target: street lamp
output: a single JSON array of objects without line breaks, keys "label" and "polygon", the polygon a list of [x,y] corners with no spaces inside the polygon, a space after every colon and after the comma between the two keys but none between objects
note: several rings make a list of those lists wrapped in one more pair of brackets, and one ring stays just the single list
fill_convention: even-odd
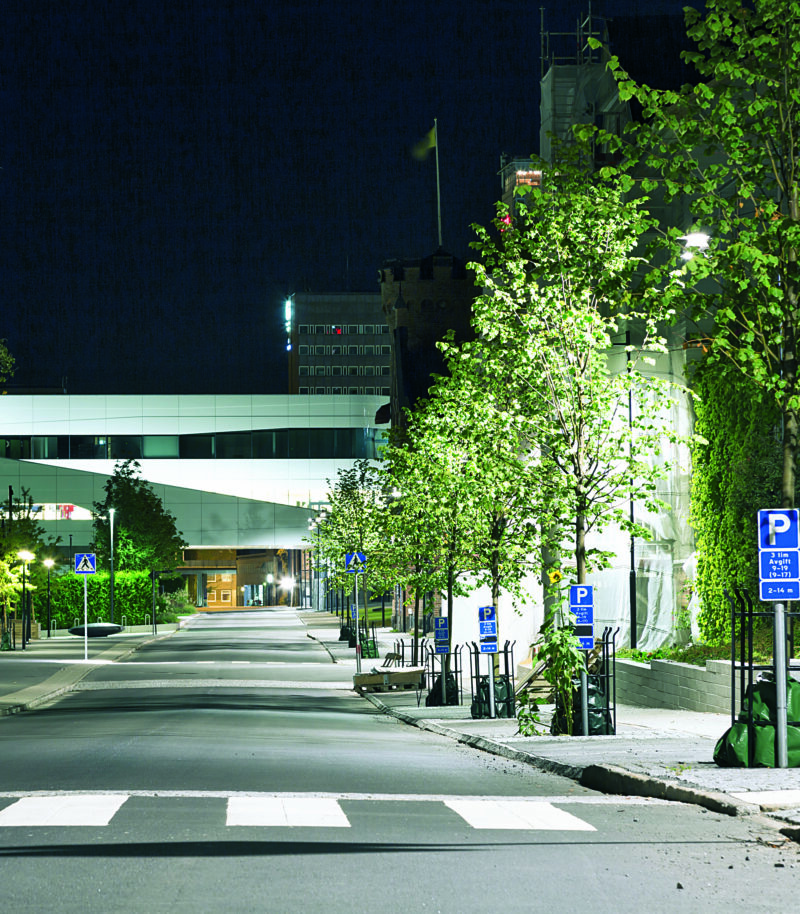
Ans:
[{"label": "street lamp", "polygon": [[51,638],[51,570],[55,563],[53,559],[49,558],[42,561],[47,569],[47,637]]},{"label": "street lamp", "polygon": [[19,550],[17,555],[23,566],[22,595],[22,649],[25,650],[29,633],[27,625],[28,620],[27,603],[27,591],[26,587],[27,569],[28,563],[34,560],[35,556],[32,552],[25,550]]},{"label": "street lamp", "polygon": [[279,586],[281,590],[289,591],[289,607],[293,606],[293,600],[294,590],[296,583],[295,579],[288,576],[281,579]]},{"label": "street lamp", "polygon": [[114,526],[115,508],[109,508],[110,526],[110,577],[109,581],[110,587],[110,622],[113,624],[115,620],[114,603]]}]

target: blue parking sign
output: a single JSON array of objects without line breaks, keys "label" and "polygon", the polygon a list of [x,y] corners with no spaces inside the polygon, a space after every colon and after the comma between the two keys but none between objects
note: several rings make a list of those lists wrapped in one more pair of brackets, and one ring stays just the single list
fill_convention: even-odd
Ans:
[{"label": "blue parking sign", "polygon": [[759,583],[759,596],[762,601],[774,601],[779,602],[800,599],[800,540],[798,532],[798,509],[778,508],[758,510]]}]

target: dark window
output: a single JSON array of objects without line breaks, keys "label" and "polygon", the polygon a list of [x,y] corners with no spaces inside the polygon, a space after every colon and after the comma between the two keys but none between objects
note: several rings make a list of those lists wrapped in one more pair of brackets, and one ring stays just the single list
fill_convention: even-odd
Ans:
[{"label": "dark window", "polygon": [[197,435],[184,435],[180,436],[180,457],[191,459],[206,459],[214,457],[214,436],[210,434],[199,434]]},{"label": "dark window", "polygon": [[289,443],[288,456],[291,459],[299,459],[310,457],[309,441],[309,429],[288,429],[288,436]]},{"label": "dark window", "polygon": [[249,432],[232,432],[230,433],[218,433],[216,436],[216,455],[217,459],[249,459],[251,456],[251,437]]},{"label": "dark window", "polygon": [[70,455],[72,459],[107,459],[109,455],[108,438],[104,437],[80,436],[72,436],[70,444]]},{"label": "dark window", "polygon": [[286,430],[261,430],[252,432],[252,454],[254,458],[269,459],[286,459],[288,455],[288,434]]},{"label": "dark window", "polygon": [[139,459],[143,457],[142,448],[142,440],[141,436],[122,436],[114,435],[109,439],[110,443],[110,456],[114,459]]}]

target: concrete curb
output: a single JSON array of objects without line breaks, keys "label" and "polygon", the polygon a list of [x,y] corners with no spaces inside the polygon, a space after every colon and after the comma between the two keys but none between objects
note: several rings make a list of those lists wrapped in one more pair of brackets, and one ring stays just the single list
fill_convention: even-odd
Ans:
[{"label": "concrete curb", "polygon": [[119,654],[112,659],[116,660],[126,659],[143,647],[164,639],[174,634],[174,631],[169,631],[139,643],[131,647],[117,643],[111,645],[83,666],[72,664],[60,669],[43,682],[29,686],[7,696],[13,703],[0,708],[0,717],[9,716],[34,709],[74,690],[76,685],[82,681],[88,674],[101,666],[97,661],[107,659],[107,654],[112,654],[121,649]]},{"label": "concrete curb", "polygon": [[[372,694],[364,692],[364,697],[380,710],[404,723],[445,736],[468,746],[532,766],[538,769],[574,780],[587,788],[614,795],[627,795],[675,801],[700,806],[714,812],[732,816],[754,816],[763,814],[760,806],[735,799],[721,793],[694,788],[678,782],[639,774],[617,766],[605,765],[577,766],[518,750],[486,738],[459,732],[430,720],[419,719],[386,705]],[[789,828],[780,830],[789,837]]]}]

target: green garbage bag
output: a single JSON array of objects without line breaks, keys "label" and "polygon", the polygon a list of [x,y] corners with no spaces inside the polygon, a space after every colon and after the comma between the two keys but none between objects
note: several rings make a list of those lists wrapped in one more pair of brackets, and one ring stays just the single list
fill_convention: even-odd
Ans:
[{"label": "green garbage bag", "polygon": [[[774,679],[763,678],[748,688],[743,711],[734,725],[726,731],[716,744],[713,756],[715,763],[721,767],[776,767],[776,692]],[[787,751],[789,767],[800,767],[800,682],[790,679],[787,683]]]}]

